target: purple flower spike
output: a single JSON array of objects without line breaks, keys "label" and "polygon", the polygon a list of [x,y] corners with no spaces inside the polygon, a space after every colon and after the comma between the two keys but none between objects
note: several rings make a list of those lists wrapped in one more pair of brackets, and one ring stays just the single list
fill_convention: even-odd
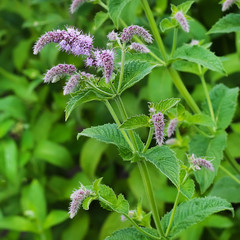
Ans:
[{"label": "purple flower spike", "polygon": [[78,210],[82,203],[84,199],[86,199],[91,193],[91,191],[86,189],[82,184],[81,187],[77,190],[76,190],[71,194],[70,199],[72,200],[70,205],[69,210],[70,217],[71,219],[77,214]]},{"label": "purple flower spike", "polygon": [[71,6],[70,5],[70,10],[71,14],[72,14],[77,11],[81,4],[87,1],[88,0],[73,0]]},{"label": "purple flower spike", "polygon": [[184,15],[181,11],[178,11],[174,16],[174,17],[178,22],[182,28],[185,32],[189,32],[189,25]]},{"label": "purple flower spike", "polygon": [[226,11],[227,10],[237,1],[235,0],[227,0],[223,3],[222,7],[222,11]]},{"label": "purple flower spike", "polygon": [[123,42],[127,42],[131,41],[134,35],[141,37],[144,41],[148,43],[152,43],[153,39],[152,40],[152,36],[148,31],[141,27],[137,25],[132,25],[127,28],[124,28],[122,33],[121,35],[121,39]]},{"label": "purple flower spike", "polygon": [[68,81],[64,87],[64,89],[63,94],[66,95],[72,93],[76,86],[78,85],[80,77],[78,76],[80,75],[73,75]]},{"label": "purple flower spike", "polygon": [[152,116],[153,124],[154,122],[155,133],[155,137],[158,145],[161,146],[163,142],[164,132],[164,128],[165,124],[164,121],[164,117],[162,113],[157,113]]},{"label": "purple flower spike", "polygon": [[171,120],[168,127],[168,137],[171,137],[175,131],[178,121],[177,118],[175,118]]},{"label": "purple flower spike", "polygon": [[60,64],[54,67],[53,66],[50,70],[49,69],[45,75],[44,79],[44,83],[48,83],[50,82],[54,83],[58,81],[62,77],[66,75],[72,75],[77,70],[75,66],[70,64]]},{"label": "purple flower spike", "polygon": [[103,67],[104,69],[104,75],[106,83],[108,83],[110,80],[113,72],[114,66],[114,51],[112,50],[103,50],[101,53],[97,52],[97,53],[95,52],[96,59],[97,63],[97,66]]},{"label": "purple flower spike", "polygon": [[112,32],[108,33],[108,35],[107,36],[110,41],[116,41],[118,37],[118,33],[114,32],[114,29]]},{"label": "purple flower spike", "polygon": [[60,49],[66,52],[71,53],[77,56],[80,55],[85,55],[89,56],[93,47],[93,40],[91,36],[89,35],[82,34],[82,32],[72,27],[70,27],[66,29],[68,30],[60,30],[52,31],[48,32],[41,36],[34,46],[33,51],[34,55],[38,54],[45,45],[52,42],[54,43],[58,43],[58,45]]},{"label": "purple flower spike", "polygon": [[141,44],[134,42],[129,46],[130,48],[131,49],[132,49],[138,52],[143,53],[147,53],[151,51],[145,46]]},{"label": "purple flower spike", "polygon": [[210,170],[210,171],[214,171],[214,168],[211,162],[207,161],[206,159],[200,158],[195,158],[195,156],[193,153],[191,157],[191,162],[193,165],[195,169],[196,170],[200,170],[201,168],[199,167],[203,167]]}]

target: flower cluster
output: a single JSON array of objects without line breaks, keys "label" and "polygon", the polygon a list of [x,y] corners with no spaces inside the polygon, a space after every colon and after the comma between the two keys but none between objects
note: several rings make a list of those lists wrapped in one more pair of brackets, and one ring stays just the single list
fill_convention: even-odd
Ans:
[{"label": "flower cluster", "polygon": [[44,46],[49,43],[57,43],[61,50],[66,52],[71,53],[77,56],[81,55],[85,55],[89,56],[92,50],[93,46],[93,38],[89,35],[84,34],[80,31],[72,27],[69,27],[65,29],[67,30],[62,30],[50,31],[41,36],[34,46],[33,51],[35,55],[39,53]]},{"label": "flower cluster", "polygon": [[175,131],[178,121],[177,118],[175,118],[171,120],[168,127],[168,137],[171,137]]},{"label": "flower cluster", "polygon": [[79,189],[74,191],[71,195],[70,198],[72,200],[70,204],[69,210],[70,218],[72,218],[77,214],[78,210],[80,207],[84,199],[86,199],[91,193],[91,191],[87,189],[82,185],[81,185]]},{"label": "flower cluster", "polygon": [[152,116],[152,120],[154,125],[155,133],[155,137],[158,145],[161,146],[163,142],[164,136],[164,128],[165,124],[164,121],[164,117],[162,113],[158,113],[153,115]]},{"label": "flower cluster", "polygon": [[78,10],[78,9],[81,5],[82,4],[85,2],[90,1],[88,0],[73,0],[71,5],[70,8],[70,13],[72,14]]},{"label": "flower cluster", "polygon": [[178,11],[174,16],[174,17],[180,25],[185,32],[189,32],[189,25],[186,18],[182,12],[180,11]]},{"label": "flower cluster", "polygon": [[142,44],[141,44],[134,42],[129,46],[129,48],[141,53],[146,53],[150,52],[148,48]]},{"label": "flower cluster", "polygon": [[237,0],[225,0],[225,1],[222,5],[222,11],[225,11],[229,9],[236,1]]},{"label": "flower cluster", "polygon": [[50,70],[49,69],[45,75],[44,80],[45,83],[50,83],[50,82],[54,83],[58,81],[62,77],[66,75],[71,75],[77,71],[75,70],[77,70],[75,66],[71,64],[60,64],[54,67],[53,66]]},{"label": "flower cluster", "polygon": [[212,164],[210,164],[212,163],[203,158],[198,157],[197,159],[193,153],[190,158],[191,164],[192,164],[194,169],[196,170],[200,170],[201,168],[202,167],[203,167],[210,170],[210,171],[214,171],[214,168]]}]

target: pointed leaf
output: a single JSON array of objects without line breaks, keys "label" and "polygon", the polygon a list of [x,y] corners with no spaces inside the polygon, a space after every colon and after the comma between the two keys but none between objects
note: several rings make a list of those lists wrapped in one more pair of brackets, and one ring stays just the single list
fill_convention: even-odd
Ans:
[{"label": "pointed leaf", "polygon": [[58,224],[59,224],[69,218],[69,215],[67,211],[59,210],[52,210],[48,215],[44,223],[44,229],[48,229]]},{"label": "pointed leaf", "polygon": [[95,29],[96,29],[100,28],[103,23],[108,19],[108,14],[104,12],[101,11],[99,12],[95,15],[94,21],[95,23]]},{"label": "pointed leaf", "polygon": [[121,126],[120,125],[119,129],[136,129],[142,127],[148,127],[149,125],[149,117],[145,115],[141,114],[143,115],[139,115],[128,118],[127,120],[123,122]]},{"label": "pointed leaf", "polygon": [[179,98],[169,98],[167,99],[161,100],[160,102],[156,103],[150,104],[150,107],[152,107],[157,111],[155,112],[160,112],[164,114],[166,112],[171,108],[173,107],[180,102],[181,99]]}]

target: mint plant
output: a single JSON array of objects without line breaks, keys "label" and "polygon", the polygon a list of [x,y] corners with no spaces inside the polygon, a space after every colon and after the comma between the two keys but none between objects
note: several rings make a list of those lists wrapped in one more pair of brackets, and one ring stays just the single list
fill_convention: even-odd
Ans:
[{"label": "mint plant", "polygon": [[[63,30],[56,30],[48,32],[39,38],[34,47],[34,54],[38,54],[47,43],[56,43],[61,51],[81,57],[85,63],[84,72],[71,64],[60,64],[48,70],[44,78],[44,83],[55,83],[66,76],[67,80],[64,90],[64,95],[70,94],[70,99],[66,107],[66,121],[77,105],[92,101],[100,101],[105,105],[115,122],[87,128],[78,134],[78,138],[84,136],[92,138],[105,143],[116,145],[123,160],[138,166],[144,186],[151,212],[144,212],[140,203],[137,210],[133,210],[123,194],[116,194],[110,187],[103,184],[104,178],[97,179],[90,185],[86,186],[82,185],[72,193],[69,212],[72,219],[80,207],[88,211],[92,201],[99,201],[102,207],[108,210],[117,212],[123,221],[129,221],[132,227],[116,231],[107,240],[128,239],[172,239],[191,226],[199,223],[211,215],[221,211],[228,210],[233,212],[233,208],[229,202],[222,198],[207,193],[220,169],[229,175],[238,185],[240,180],[222,165],[223,157],[233,165],[235,171],[239,174],[240,168],[226,147],[227,127],[231,124],[237,104],[238,88],[229,88],[222,84],[216,85],[209,93],[205,77],[208,72],[216,72],[221,76],[227,75],[229,69],[225,68],[226,63],[209,50],[211,43],[206,43],[200,39],[194,39],[179,46],[177,40],[179,32],[191,33],[191,22],[190,11],[193,1],[187,1],[177,6],[171,5],[171,15],[163,19],[158,27],[155,21],[153,14],[147,0],[140,1],[149,23],[149,31],[138,25],[127,26],[120,14],[130,1],[109,0],[106,4],[100,0],[91,2],[101,5],[105,11],[104,19],[111,18],[116,28],[107,35],[108,43],[104,49],[99,49],[92,35],[84,33],[74,27],[67,27]],[[167,72],[187,105],[186,110],[180,98],[173,97],[157,102],[149,102],[147,114],[129,116],[121,97],[123,93],[141,81],[146,76],[151,73],[154,68],[162,68]],[[158,209],[152,182],[149,172],[149,164],[153,165],[162,174],[167,177],[177,190],[177,194],[172,209],[164,215],[160,216]],[[206,100],[200,108],[186,88],[180,75],[180,71],[196,75],[202,85]],[[239,31],[239,22],[234,20],[239,18],[239,14],[229,14],[222,18],[209,30],[208,34]],[[171,49],[167,49],[162,40],[162,34],[169,31],[173,31],[173,36]],[[222,1],[222,11],[227,10],[235,2],[239,7],[239,1]],[[70,10],[73,14],[84,1],[73,0]],[[147,139],[142,139],[136,130],[140,128],[145,128],[149,131]],[[178,154],[182,148],[187,150],[182,154]],[[185,199],[179,204],[181,195]],[[156,49],[150,45],[155,44],[159,49]]]}]

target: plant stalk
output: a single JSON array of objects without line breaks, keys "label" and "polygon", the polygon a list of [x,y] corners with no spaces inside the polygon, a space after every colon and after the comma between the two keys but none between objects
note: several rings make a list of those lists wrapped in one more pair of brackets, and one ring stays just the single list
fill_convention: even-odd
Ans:
[{"label": "plant stalk", "polygon": [[170,57],[172,58],[174,54],[176,47],[177,42],[177,38],[178,28],[174,28],[174,32],[173,39],[172,49]]},{"label": "plant stalk", "polygon": [[221,165],[218,167],[223,171],[236,182],[239,184],[240,184],[240,180],[234,176],[231,172]]}]

